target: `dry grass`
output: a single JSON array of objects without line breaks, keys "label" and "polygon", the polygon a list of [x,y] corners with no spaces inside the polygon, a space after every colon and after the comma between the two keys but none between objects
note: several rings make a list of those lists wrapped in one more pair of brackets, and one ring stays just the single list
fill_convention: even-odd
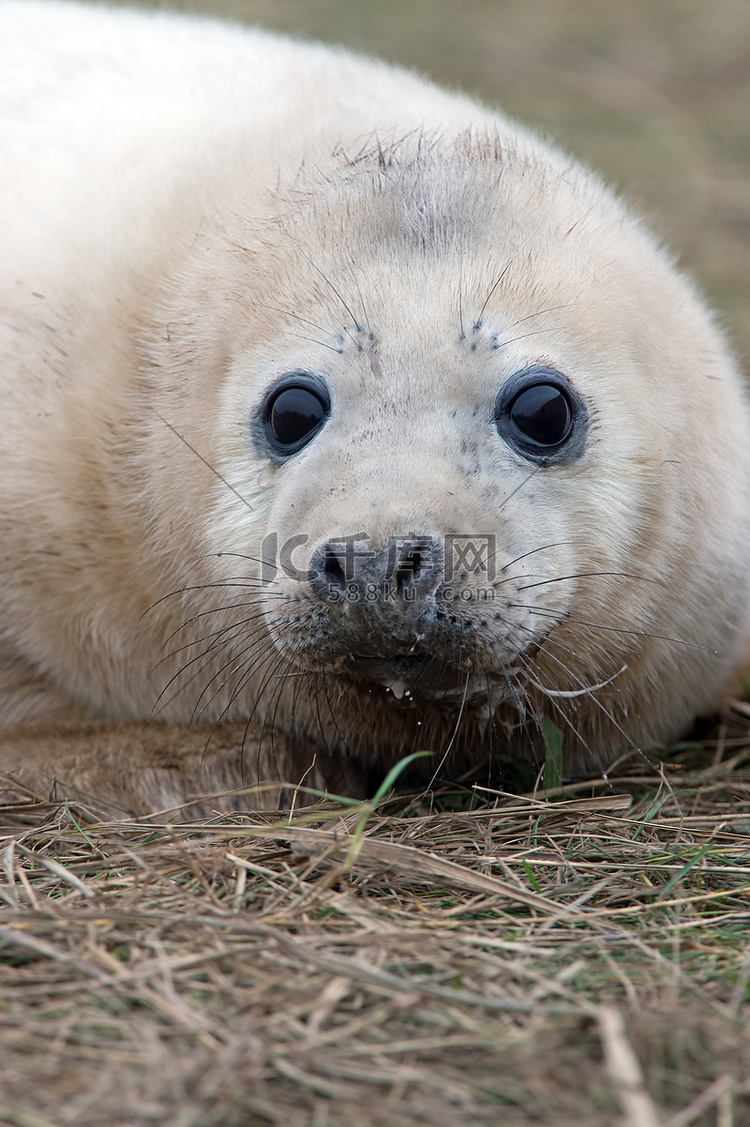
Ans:
[{"label": "dry grass", "polygon": [[[549,801],[483,794],[479,808],[455,813],[445,795],[437,809],[400,799],[373,812],[333,804],[291,818],[226,816],[198,824],[90,824],[83,808],[35,807],[5,812],[0,923],[0,1122],[18,1127],[146,1127],[451,1125],[532,1123],[557,1127],[740,1127],[750,1124],[750,775],[750,739],[736,716],[719,741],[673,753],[658,769],[630,763],[630,774]],[[388,56],[479,93],[555,135],[642,203],[708,289],[745,352],[750,345],[750,196],[748,192],[750,93],[750,6],[742,0],[635,0],[619,5],[583,0],[247,0],[183,3],[345,43]]]},{"label": "dry grass", "polygon": [[750,758],[750,738],[734,727],[711,745],[685,747],[657,767],[640,763],[618,778],[551,798],[485,794],[476,810],[450,811],[468,796],[442,796],[442,813],[422,800],[392,799],[378,810],[327,803],[291,816],[225,815],[201,822],[89,823],[83,806],[6,809],[0,920],[0,1122],[22,1127],[125,1125],[362,1125],[539,1123],[557,1127],[737,1125],[750,1123],[750,948],[750,779],[741,769]]}]

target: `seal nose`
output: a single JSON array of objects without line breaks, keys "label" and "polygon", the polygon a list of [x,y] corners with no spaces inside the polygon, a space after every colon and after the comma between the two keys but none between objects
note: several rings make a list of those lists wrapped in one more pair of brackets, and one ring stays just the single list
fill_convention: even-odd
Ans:
[{"label": "seal nose", "polygon": [[330,540],[318,546],[311,556],[308,575],[310,585],[319,598],[339,600],[343,597],[359,596],[365,601],[385,597],[389,600],[413,603],[434,596],[441,582],[443,557],[441,538],[433,533],[403,537],[394,537],[385,545],[374,547],[367,536],[363,535]]}]

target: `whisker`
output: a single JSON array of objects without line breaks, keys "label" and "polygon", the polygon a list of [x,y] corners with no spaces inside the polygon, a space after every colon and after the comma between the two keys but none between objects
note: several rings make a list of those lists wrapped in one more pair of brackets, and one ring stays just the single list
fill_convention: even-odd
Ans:
[{"label": "whisker", "polygon": [[507,346],[512,343],[539,335],[550,333],[558,331],[557,327],[537,330],[501,341],[493,341],[490,346],[493,351]]},{"label": "whisker", "polygon": [[[167,682],[163,687],[154,703],[152,715],[157,711],[162,711],[167,707],[197,679],[203,671],[207,657],[220,648],[215,640],[205,648],[202,652],[183,664]],[[161,705],[162,699],[176,681],[198,662],[203,662],[183,684]],[[246,631],[251,634],[261,634],[260,628],[254,628],[253,631]],[[157,668],[172,655],[168,655],[157,664]],[[189,647],[185,646],[174,652],[175,654]],[[226,645],[227,641],[223,640],[220,645]]]},{"label": "whisker", "polygon": [[527,476],[508,494],[505,495],[501,504],[501,509],[523,488],[535,477],[542,467],[541,466],[537,466],[529,472]]},{"label": "whisker", "polygon": [[[210,651],[210,647],[183,664],[179,668],[161,689],[151,709],[151,718],[160,715],[197,680],[204,672],[207,656]],[[187,672],[193,665],[197,666],[188,677]],[[170,693],[170,690],[175,686],[174,691]]]},{"label": "whisker", "polygon": [[[621,578],[659,585],[663,585],[663,581],[656,579],[650,579],[629,573],[611,571],[593,571],[576,573],[545,579],[519,586],[516,590],[521,591],[568,580],[592,577],[610,577]],[[509,577],[506,583],[515,577]]]},{"label": "whisker", "polygon": [[459,276],[457,297],[458,299],[459,331],[459,339],[463,340],[465,336],[463,312],[463,296],[462,292],[463,280],[463,273]]},{"label": "whisker", "polygon": [[542,692],[545,696],[549,698],[572,699],[591,694],[611,684],[623,673],[629,668],[625,663],[618,672],[606,680],[592,685],[586,686],[578,690],[564,691],[566,690],[553,690],[544,686],[536,680],[530,679],[530,683]]},{"label": "whisker", "polygon": [[214,468],[189,442],[183,435],[156,410],[152,408],[154,413],[164,425],[168,427],[185,446],[218,478],[250,511],[254,511],[253,506]]},{"label": "whisker", "polygon": [[[712,656],[718,656],[718,652],[700,644],[677,638],[630,628],[619,628],[573,618],[566,615],[564,621],[602,631],[664,641],[689,648],[696,649]],[[525,609],[531,614],[541,617],[549,617],[559,621],[560,617],[558,613],[540,608],[529,608],[522,604],[508,604],[515,609]]]},{"label": "whisker", "polygon": [[[334,719],[334,711],[328,691],[329,681],[325,678],[317,677],[312,686],[314,690],[313,704],[319,733],[325,751],[330,755],[332,754],[326,729],[320,709],[320,691],[321,685],[329,716]],[[336,722],[335,726],[344,746],[347,747],[347,743],[343,736]],[[300,686],[298,682],[294,687],[299,692]],[[308,689],[308,699],[310,699],[310,689]]]},{"label": "whisker", "polygon": [[550,312],[557,311],[569,308],[578,303],[573,302],[569,302],[555,306],[545,308],[534,313],[520,318],[507,327],[512,328],[529,320]]},{"label": "whisker", "polygon": [[[148,608],[140,616],[141,621],[153,610],[161,604],[180,595],[214,589],[231,588],[258,590],[267,590],[269,585],[259,578],[239,575],[227,577],[226,579],[191,585],[175,589],[160,597],[150,604]],[[263,560],[241,555],[237,553],[210,553],[211,559],[216,555],[245,559],[251,562],[262,564]]]},{"label": "whisker", "polygon": [[363,313],[366,326],[369,334],[373,335],[369,317],[362,293],[358,277],[354,267],[354,263],[350,262],[351,273],[351,277],[357,292],[359,303]]},{"label": "whisker", "polygon": [[[260,700],[260,694],[258,694],[254,706],[246,720],[242,741],[243,757],[241,765],[241,775],[244,784],[244,758],[248,738]],[[266,728],[265,718],[258,734],[256,749],[256,768],[255,777],[259,778],[261,774],[261,755]],[[223,722],[243,687],[241,681],[231,695],[226,707],[220,717],[218,723]],[[275,762],[277,763],[274,741],[274,732],[272,728],[271,733],[271,751]],[[282,656],[276,650],[276,656],[281,662]]]},{"label": "whisker", "polygon": [[257,308],[279,313],[314,328],[324,334],[329,331],[323,326],[279,306],[268,305],[261,302],[255,301],[252,305]]},{"label": "whisker", "polygon": [[339,355],[343,354],[343,349],[326,343],[315,338],[298,333],[294,333],[289,330],[280,330],[280,335],[286,335],[294,337],[296,339],[314,343],[319,346],[327,349]]},{"label": "whisker", "polygon": [[561,546],[569,546],[575,543],[575,541],[564,541],[560,542],[553,542],[530,550],[517,556],[501,567],[502,572],[513,566],[517,563],[526,558],[537,553]]},{"label": "whisker", "polygon": [[[557,720],[561,722],[572,734],[584,750],[594,757],[593,751],[590,745],[582,736],[574,721],[555,698],[547,698],[554,714]],[[521,659],[527,671],[536,663],[526,660],[522,654]],[[537,719],[541,718],[537,714]],[[568,672],[567,667],[563,666]]]},{"label": "whisker", "polygon": [[[581,679],[567,666],[553,655],[544,650],[545,656],[559,665],[561,669],[583,688],[587,697],[606,717],[614,727],[633,749],[638,750],[638,746],[621,726],[611,711],[603,705],[600,700],[583,686]],[[555,709],[560,709],[557,700],[548,698]],[[576,733],[579,740],[581,739],[580,734]],[[617,677],[624,671],[620,670]],[[542,688],[546,695],[546,691]]]},{"label": "whisker", "polygon": [[[251,651],[251,646],[246,644],[243,649],[233,654],[228,661],[219,667],[204,687],[201,693],[195,702],[191,718],[191,723],[195,722],[196,718],[203,716],[211,705],[229,684],[233,675],[240,669],[244,670],[234,690],[230,693],[230,699],[221,716],[224,716],[238,694],[265,658],[266,654],[271,648],[270,643],[253,655],[253,660],[247,662],[247,656]],[[230,672],[207,698],[201,708],[201,703],[215,681],[223,675],[228,668]],[[258,632],[257,630],[246,631],[252,639]]]},{"label": "whisker", "polygon": [[439,763],[434,772],[426,789],[430,790],[443,767],[456,740],[458,733],[466,702],[470,677],[470,671],[467,672],[462,700],[456,720],[451,738]]},{"label": "whisker", "polygon": [[[275,692],[280,692],[281,682],[276,681],[277,671],[281,664],[285,661],[291,665],[291,659],[288,654],[282,653],[273,646],[273,654],[276,660],[271,665],[260,685],[255,697],[254,703],[247,720],[247,729],[248,731],[260,706],[263,697],[270,684]],[[240,680],[225,710],[224,716],[239,694],[245,687],[248,678],[254,669],[251,665]],[[272,646],[266,648],[270,650]]]},{"label": "whisker", "polygon": [[492,286],[487,295],[476,319],[475,324],[477,328],[481,325],[483,316],[490,300],[495,291],[507,273],[512,263],[512,259],[505,266],[497,279]]},{"label": "whisker", "polygon": [[303,250],[302,254],[316,272],[329,287],[338,299],[345,310],[351,319],[357,331],[361,331],[361,327],[358,322],[358,320],[341,294],[336,287],[317,265]]},{"label": "whisker", "polygon": [[[204,654],[210,653],[211,649],[224,644],[229,640],[233,640],[242,635],[233,633],[241,627],[263,620],[264,614],[262,610],[258,614],[242,619],[203,635],[194,638],[184,644],[172,650],[151,668],[153,672],[167,662],[195,646],[211,640]],[[168,641],[175,635],[173,633]]]},{"label": "whisker", "polygon": [[[258,607],[258,613],[255,617],[261,618],[264,613],[262,605],[259,601],[243,601],[236,604],[227,604],[202,611],[185,620],[167,637],[165,644],[169,643],[183,630],[204,618],[213,615],[230,611],[239,610],[249,607]],[[222,627],[215,631],[192,639],[183,645],[173,650],[157,664],[162,664],[164,660],[188,648],[191,644],[198,643],[213,635],[230,628]],[[249,621],[248,618],[241,621]]]}]

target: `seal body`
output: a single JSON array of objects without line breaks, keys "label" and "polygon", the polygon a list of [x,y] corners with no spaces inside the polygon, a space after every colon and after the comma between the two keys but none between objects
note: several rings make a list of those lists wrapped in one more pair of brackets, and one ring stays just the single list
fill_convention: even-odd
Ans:
[{"label": "seal body", "polygon": [[[655,240],[595,176],[501,115],[378,62],[213,21],[31,0],[0,2],[0,376],[4,421],[0,434],[0,724],[7,734],[0,766],[17,771],[34,760],[34,732],[133,726],[240,725],[246,763],[296,782],[314,762],[321,779],[382,770],[417,748],[433,752],[428,770],[470,778],[513,759],[539,760],[545,720],[563,731],[566,773],[604,767],[634,748],[673,738],[719,698],[746,649],[750,598],[750,424],[740,377],[710,315]],[[70,770],[99,754],[82,734]],[[56,775],[54,756],[39,752],[38,769]]]}]

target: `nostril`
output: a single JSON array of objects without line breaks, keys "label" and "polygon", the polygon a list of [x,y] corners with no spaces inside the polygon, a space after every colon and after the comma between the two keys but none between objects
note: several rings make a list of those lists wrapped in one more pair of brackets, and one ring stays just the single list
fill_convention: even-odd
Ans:
[{"label": "nostril", "polygon": [[312,586],[321,593],[326,592],[329,596],[333,592],[342,593],[346,591],[347,585],[350,581],[347,577],[346,564],[346,556],[330,541],[319,546],[314,552],[311,558],[308,574],[308,579]]},{"label": "nostril", "polygon": [[405,589],[408,585],[416,583],[423,569],[422,560],[422,553],[418,550],[412,550],[404,553],[400,562],[395,572],[395,578],[397,590],[399,595],[403,595]]},{"label": "nostril", "polygon": [[323,550],[324,554],[323,567],[323,576],[329,587],[342,591],[346,590],[347,582],[345,569],[337,553],[330,545],[326,545]]}]

